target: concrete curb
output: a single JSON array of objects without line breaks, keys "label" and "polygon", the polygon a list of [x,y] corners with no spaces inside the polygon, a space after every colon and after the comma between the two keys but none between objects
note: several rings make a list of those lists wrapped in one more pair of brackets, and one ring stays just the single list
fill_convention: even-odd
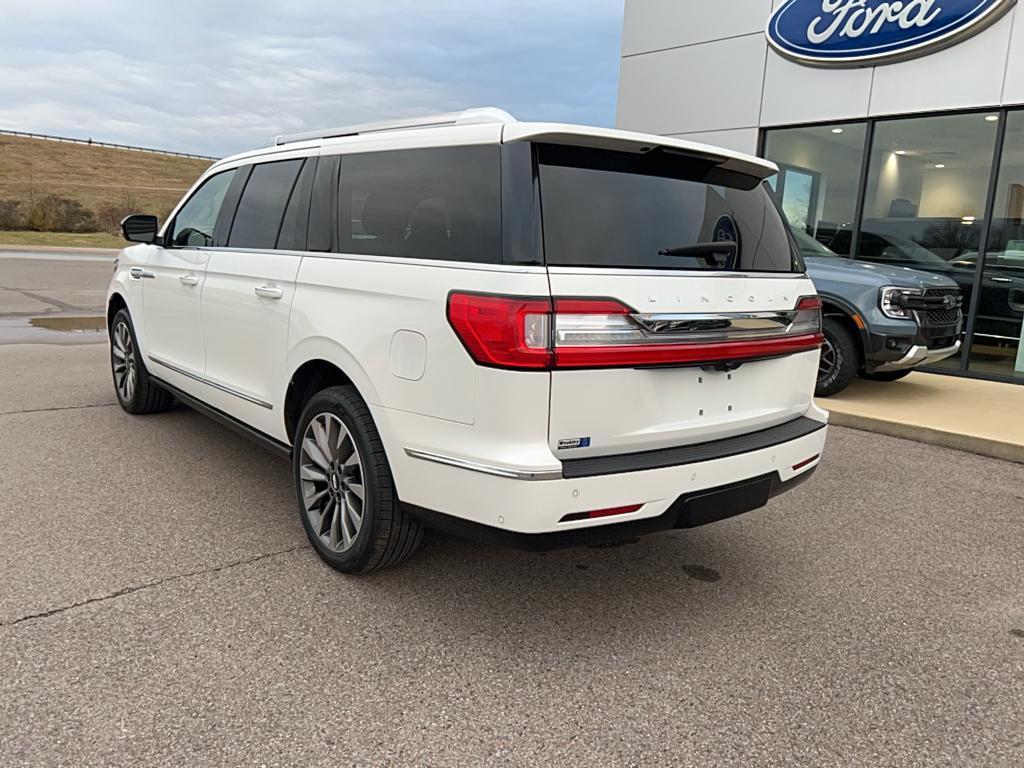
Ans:
[{"label": "concrete curb", "polygon": [[896,422],[865,416],[843,413],[831,409],[829,421],[831,425],[847,427],[959,450],[1018,463],[1024,463],[1024,445],[1005,442],[988,438],[946,431],[918,425]]},{"label": "concrete curb", "polygon": [[9,245],[0,243],[0,251],[23,252],[53,252],[90,253],[108,256],[113,256],[119,253],[119,249],[109,248],[59,246],[31,245]]}]

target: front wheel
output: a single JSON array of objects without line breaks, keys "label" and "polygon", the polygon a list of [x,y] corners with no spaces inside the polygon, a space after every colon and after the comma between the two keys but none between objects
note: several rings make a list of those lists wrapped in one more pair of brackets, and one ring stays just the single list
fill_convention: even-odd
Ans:
[{"label": "front wheel", "polygon": [[832,396],[844,390],[857,375],[859,364],[859,356],[855,340],[849,330],[840,322],[830,317],[825,317],[823,324],[824,340],[820,355],[815,394],[820,397]]},{"label": "front wheel", "polygon": [[171,395],[152,381],[143,363],[131,318],[126,309],[121,309],[115,316],[110,327],[110,353],[112,376],[118,401],[124,410],[132,414],[148,414],[166,410],[174,403]]},{"label": "front wheel", "polygon": [[860,374],[861,378],[874,381],[883,382],[893,382],[902,379],[911,373],[912,369],[905,369],[907,370],[875,372],[874,373],[862,372]]},{"label": "front wheel", "polygon": [[364,573],[398,564],[411,555],[422,541],[422,529],[417,520],[402,508],[396,493],[391,472],[380,437],[367,406],[353,386],[336,386],[321,391],[312,398],[303,411],[293,442],[293,468],[301,520],[310,542],[322,560],[335,569],[347,573]]}]

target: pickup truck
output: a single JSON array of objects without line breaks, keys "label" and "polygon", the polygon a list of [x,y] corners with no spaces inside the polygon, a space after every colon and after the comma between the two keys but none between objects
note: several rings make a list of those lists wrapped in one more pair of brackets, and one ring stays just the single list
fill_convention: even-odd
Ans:
[{"label": "pickup truck", "polygon": [[825,340],[821,352],[816,389],[816,396],[827,397],[841,392],[857,377],[879,381],[896,381],[916,369],[959,353],[963,326],[961,288],[949,277],[918,270],[842,258],[803,231],[793,228],[793,233],[810,276],[823,302]]}]

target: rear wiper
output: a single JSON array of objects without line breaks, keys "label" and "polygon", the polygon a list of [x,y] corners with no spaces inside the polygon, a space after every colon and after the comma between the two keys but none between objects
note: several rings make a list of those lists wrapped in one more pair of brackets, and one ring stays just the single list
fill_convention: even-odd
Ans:
[{"label": "rear wiper", "polygon": [[716,242],[704,242],[658,250],[658,255],[665,256],[703,256],[708,266],[717,266],[718,260],[714,258],[716,254],[725,255],[731,259],[737,255],[738,247],[736,243],[731,241],[720,241]]}]

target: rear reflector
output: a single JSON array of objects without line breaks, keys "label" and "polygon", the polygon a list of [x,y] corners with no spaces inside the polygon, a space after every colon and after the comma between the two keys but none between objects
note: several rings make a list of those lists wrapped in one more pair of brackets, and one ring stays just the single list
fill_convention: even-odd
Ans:
[{"label": "rear reflector", "polygon": [[792,466],[792,470],[796,471],[805,467],[809,465],[814,462],[820,458],[820,453],[796,464]]},{"label": "rear reflector", "polygon": [[822,345],[821,301],[817,296],[800,298],[795,308],[766,312],[641,315],[618,300],[606,298],[562,298],[520,297],[454,292],[449,295],[448,320],[472,358],[481,365],[511,369],[534,370],[706,365],[750,361],[816,350]]},{"label": "rear reflector", "polygon": [[567,522],[608,517],[612,516],[628,514],[638,511],[642,508],[642,504],[632,505],[585,512],[567,514],[561,518],[560,522]]}]

